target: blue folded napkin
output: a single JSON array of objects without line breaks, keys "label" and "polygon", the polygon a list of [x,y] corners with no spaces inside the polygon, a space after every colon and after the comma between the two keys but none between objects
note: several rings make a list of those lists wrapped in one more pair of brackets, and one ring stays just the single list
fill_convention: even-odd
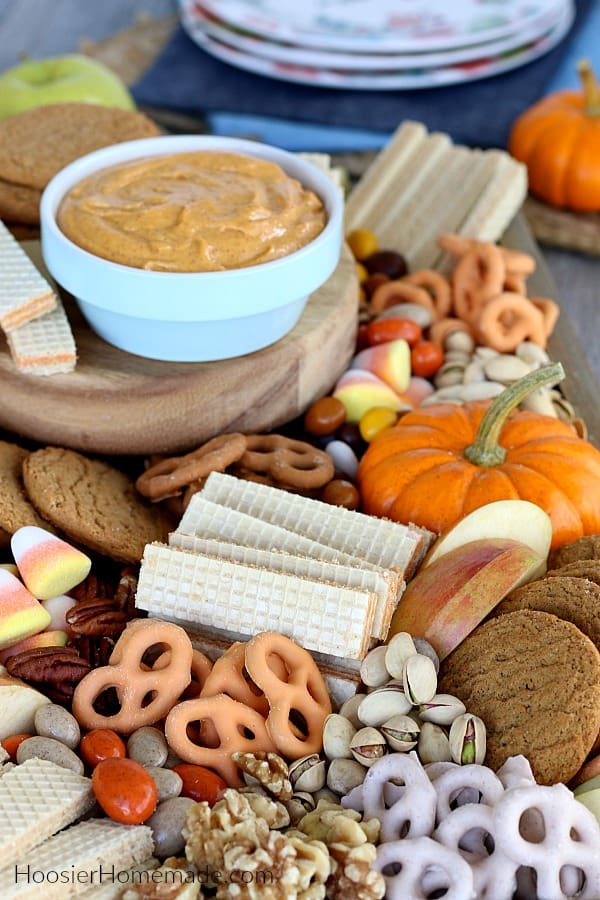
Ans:
[{"label": "blue folded napkin", "polygon": [[232,131],[236,117],[244,122],[246,133],[252,133],[252,124],[266,121],[279,122],[284,128],[295,122],[319,127],[296,129],[293,137],[272,143],[287,144],[292,149],[325,149],[329,139],[331,150],[341,149],[339,128],[347,130],[344,145],[356,149],[380,146],[403,119],[421,120],[428,128],[448,132],[456,142],[485,147],[505,147],[512,122],[518,115],[545,93],[557,69],[597,4],[597,0],[578,0],[576,20],[568,36],[553,50],[538,60],[504,74],[470,83],[415,91],[376,91],[342,90],[289,83],[241,70],[216,59],[196,45],[179,26],[157,61],[132,90],[138,104],[200,114],[220,122],[219,132]]}]

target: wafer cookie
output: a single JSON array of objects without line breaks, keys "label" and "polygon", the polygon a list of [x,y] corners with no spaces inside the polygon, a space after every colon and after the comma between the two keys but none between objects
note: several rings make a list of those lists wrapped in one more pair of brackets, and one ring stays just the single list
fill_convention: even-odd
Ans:
[{"label": "wafer cookie", "polygon": [[[152,885],[151,873],[157,869],[160,864],[158,860],[152,857],[127,869],[120,870],[119,872],[115,869],[114,876],[102,884],[85,891],[81,896],[82,900],[121,900],[124,892],[127,888],[142,885]],[[109,875],[112,875],[112,867]]]},{"label": "wafer cookie", "polygon": [[0,327],[7,332],[53,309],[56,304],[56,296],[51,286],[41,274],[4,224],[0,221]]},{"label": "wafer cookie", "polygon": [[291,575],[301,578],[369,591],[376,596],[376,605],[372,631],[372,638],[384,641],[388,633],[392,616],[398,601],[398,575],[390,570],[380,572],[353,566],[346,566],[314,559],[277,550],[263,550],[219,540],[174,534],[169,542],[171,546],[208,556]]},{"label": "wafer cookie", "polygon": [[523,203],[527,194],[528,180],[526,167],[502,151],[494,151],[497,163],[493,176],[459,229],[459,233],[483,241],[495,242],[499,239]]},{"label": "wafer cookie", "polygon": [[416,159],[423,147],[428,135],[425,126],[417,122],[405,121],[398,127],[388,143],[377,155],[367,170],[351,191],[346,203],[345,214],[345,227],[347,232],[359,228],[369,227],[365,223],[372,220],[374,210],[384,192],[379,193],[379,187],[384,182],[392,183],[403,175],[409,162]]},{"label": "wafer cookie", "polygon": [[62,302],[57,298],[56,305],[53,310],[8,332],[7,339],[12,358],[20,371],[32,375],[45,376],[72,371],[76,366],[77,352],[74,338]]},{"label": "wafer cookie", "polygon": [[424,555],[434,534],[412,525],[405,525],[353,511],[266,485],[242,480],[226,474],[212,472],[200,493],[193,497],[189,505],[199,496],[295,532],[381,567],[394,570],[406,580],[410,578]]},{"label": "wafer cookie", "polygon": [[155,616],[187,624],[192,623],[248,636],[273,629],[289,637],[307,649],[338,656],[361,659],[369,649],[376,603],[375,595],[365,590],[352,589],[213,558],[155,543],[146,546],[141,566],[135,605]]},{"label": "wafer cookie", "polygon": [[[5,866],[13,863],[31,849],[90,809],[94,801],[90,779],[48,761],[37,759],[30,759],[7,772],[0,780],[0,859]],[[0,887],[0,897],[4,898],[5,894]]]},{"label": "wafer cookie", "polygon": [[362,564],[363,568],[386,571],[364,560],[289,530],[211,501],[198,492],[192,498],[176,530],[168,540],[174,546],[186,546],[181,542],[184,535],[213,538],[268,551],[275,548],[281,551],[302,555],[316,559],[348,565]]},{"label": "wafer cookie", "polygon": [[[64,900],[69,897],[84,894],[94,885],[98,886],[103,878],[107,880],[116,875],[151,857],[153,850],[152,830],[145,825],[133,826],[124,825],[108,819],[91,819],[72,826],[44,841],[30,853],[22,849],[14,863],[0,870],[0,896],[5,900],[12,898],[43,898],[47,900]],[[55,880],[54,872],[65,873],[65,880]],[[35,871],[46,876],[37,875],[35,881],[30,874]]]}]

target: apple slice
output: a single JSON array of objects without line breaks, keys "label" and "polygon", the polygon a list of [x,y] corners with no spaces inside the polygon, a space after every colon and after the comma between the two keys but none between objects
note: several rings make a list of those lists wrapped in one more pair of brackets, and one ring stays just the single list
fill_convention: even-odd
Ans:
[{"label": "apple slice", "polygon": [[32,649],[46,647],[58,647],[65,646],[68,641],[68,634],[61,630],[52,630],[50,631],[44,631],[26,638],[0,651],[0,664],[5,665],[9,658],[17,654]]},{"label": "apple slice", "polygon": [[0,674],[0,741],[15,734],[30,733],[35,734],[34,721],[36,711],[43,705],[50,703],[50,699],[22,681],[11,676]]},{"label": "apple slice", "polygon": [[[552,538],[552,525],[550,517],[542,508],[531,502],[518,499],[493,501],[472,511],[447,532],[439,537],[422,564],[422,568],[429,566],[440,557],[469,542],[485,539],[507,538],[518,541],[530,547],[545,560],[548,555]],[[540,573],[539,578],[545,573],[545,568]]]},{"label": "apple slice", "polygon": [[600,823],[600,789],[596,789],[576,794],[576,799],[584,806],[595,816],[596,820]]},{"label": "apple slice", "polygon": [[520,542],[503,538],[489,538],[466,543],[445,554],[419,573],[408,585],[401,598],[391,623],[390,636],[402,631],[409,632],[412,636],[425,638],[432,644],[441,659],[445,658],[491,611],[511,590],[537,577],[543,558],[530,547]]},{"label": "apple slice", "polygon": [[600,773],[590,778],[576,787],[574,788],[573,792],[576,797],[579,797],[580,795],[591,791],[600,789]]}]

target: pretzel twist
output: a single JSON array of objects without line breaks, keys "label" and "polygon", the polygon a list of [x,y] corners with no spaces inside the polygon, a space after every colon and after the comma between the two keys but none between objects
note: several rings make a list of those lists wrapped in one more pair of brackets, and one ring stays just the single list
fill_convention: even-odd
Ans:
[{"label": "pretzel twist", "polygon": [[[246,668],[253,681],[264,693],[270,708],[266,723],[268,731],[279,753],[289,759],[295,759],[322,750],[323,725],[332,708],[326,685],[318,668],[310,653],[285,636],[274,632],[263,632],[252,638],[246,645]],[[300,714],[306,724],[306,735],[293,721],[294,714]],[[285,667],[285,676],[281,677],[279,668],[282,662]]]},{"label": "pretzel twist", "polygon": [[449,315],[451,310],[452,302],[451,286],[446,278],[433,270],[429,269],[422,269],[414,272],[409,275],[403,277],[404,282],[410,284],[426,289],[432,297],[435,310],[436,319],[441,319]]},{"label": "pretzel twist", "polygon": [[[154,724],[165,716],[190,682],[193,650],[190,640],[184,629],[171,623],[148,619],[138,619],[129,623],[117,642],[107,665],[92,671],[81,680],[74,691],[73,712],[80,724],[89,729],[110,728],[122,734],[129,734],[140,727]],[[110,688],[115,688],[120,704],[119,712],[105,716],[95,710],[94,705],[102,694]],[[164,653],[158,658],[159,667],[149,668],[141,662],[145,654],[156,645],[170,652],[170,659],[165,664]]]},{"label": "pretzel twist", "polygon": [[475,325],[483,309],[489,300],[502,292],[506,272],[506,268],[499,248],[492,244],[482,244],[464,254],[459,260],[454,270],[452,278],[454,293],[454,308],[457,315],[472,325]]},{"label": "pretzel twist", "polygon": [[429,311],[434,319],[437,317],[435,305],[429,293],[422,287],[410,283],[403,279],[395,279],[382,284],[375,290],[370,299],[370,306],[373,313],[378,314],[388,307],[400,303],[409,302],[423,307]]},{"label": "pretzel twist", "polygon": [[192,487],[214,471],[224,472],[227,467],[241,458],[246,448],[246,437],[238,432],[216,436],[197,449],[183,456],[169,458],[158,461],[137,478],[136,487],[141,494],[156,503],[167,498],[181,494],[187,485],[186,498],[188,503],[193,491]]},{"label": "pretzel twist", "polygon": [[252,473],[269,476],[279,485],[304,490],[322,487],[332,479],[335,471],[330,455],[307,443],[276,434],[247,435],[247,448],[239,460],[240,467]]},{"label": "pretzel twist", "polygon": [[390,900],[424,900],[432,896],[442,896],[433,892],[443,891],[444,900],[471,900],[475,895],[473,887],[473,874],[467,862],[457,853],[426,836],[422,836],[411,840],[397,840],[382,844],[378,847],[376,859],[372,865],[375,870],[383,874],[386,869],[396,869],[396,874],[390,875],[384,874],[386,885],[386,897]]},{"label": "pretzel twist", "polygon": [[265,718],[269,711],[269,705],[261,690],[244,677],[246,644],[242,642],[235,642],[227,650],[215,663],[203,686],[200,696],[204,698],[222,693],[241,703],[253,709]]},{"label": "pretzel twist", "polygon": [[[224,694],[184,701],[173,707],[167,716],[165,724],[165,734],[168,744],[176,755],[187,762],[213,769],[219,773],[231,787],[240,787],[243,783],[238,768],[232,758],[233,753],[275,752],[275,747],[267,730],[264,718],[256,711]],[[206,733],[202,726],[206,721],[210,726],[209,733],[214,735],[214,746],[205,746],[202,742]],[[192,739],[193,727],[197,722],[200,727],[196,732],[197,741]]]},{"label": "pretzel twist", "polygon": [[508,292],[504,292],[490,300],[483,309],[476,325],[481,342],[502,353],[512,353],[522,341],[529,340],[542,347],[546,347],[547,335],[547,325],[541,312],[532,302],[518,294]]}]

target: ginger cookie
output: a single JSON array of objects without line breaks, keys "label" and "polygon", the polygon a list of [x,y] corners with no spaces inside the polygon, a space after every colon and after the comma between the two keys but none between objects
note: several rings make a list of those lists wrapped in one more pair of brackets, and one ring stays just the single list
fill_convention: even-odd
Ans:
[{"label": "ginger cookie", "polygon": [[38,514],[26,496],[22,481],[22,468],[24,460],[29,456],[28,451],[15,444],[0,440],[0,547],[3,541],[2,534],[10,536],[21,527],[27,525],[35,525],[49,530],[53,530]]},{"label": "ginger cookie", "polygon": [[566,576],[586,579],[600,586],[600,559],[582,559],[564,565],[559,568],[549,570],[546,574],[546,578]]},{"label": "ginger cookie", "polygon": [[572,623],[589,638],[600,650],[600,586],[585,578],[573,577],[562,577],[544,578],[525,585],[515,590],[493,610],[493,616],[512,612],[518,609],[531,609],[550,613]]},{"label": "ginger cookie", "polygon": [[581,767],[593,745],[600,729],[600,654],[590,639],[572,624],[549,613],[535,610],[516,610],[486,622],[473,631],[442,663],[437,691],[459,696],[469,711],[481,717],[487,728],[487,747],[486,764],[496,771],[510,756],[522,754],[529,759],[537,782],[547,785],[569,781]]},{"label": "ginger cookie", "polygon": [[14,183],[0,179],[0,219],[30,225],[37,225],[40,221],[39,207],[42,191],[38,189]]},{"label": "ginger cookie", "polygon": [[104,462],[91,459],[74,451],[53,447],[48,447],[31,453],[25,461],[23,468],[24,481],[28,494],[38,511],[71,539],[87,548],[120,562],[135,563],[140,561],[146,543],[166,540],[171,524],[160,510],[145,503],[136,491],[134,483],[128,476]]},{"label": "ginger cookie", "polygon": [[61,103],[37,107],[0,120],[0,179],[42,190],[54,175],[67,164],[92,151],[125,141],[155,136],[162,133],[158,126],[141,112],[85,103]]},{"label": "ginger cookie", "polygon": [[600,534],[594,535],[586,535],[572,542],[563,545],[550,553],[548,561],[548,569],[555,569],[579,560],[600,560]]}]

